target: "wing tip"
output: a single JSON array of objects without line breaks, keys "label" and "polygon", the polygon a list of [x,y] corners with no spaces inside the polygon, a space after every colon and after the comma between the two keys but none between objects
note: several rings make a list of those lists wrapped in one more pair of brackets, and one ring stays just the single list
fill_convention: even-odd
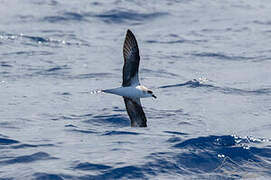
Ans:
[{"label": "wing tip", "polygon": [[126,36],[125,40],[126,39],[132,41],[136,41],[133,43],[137,43],[136,40],[135,36],[131,30],[129,29],[127,29]]},{"label": "wing tip", "polygon": [[138,53],[139,50],[138,49],[137,41],[135,37],[135,36],[130,29],[127,29],[127,31],[123,46],[123,51],[124,59],[126,59],[132,50],[134,47]]},{"label": "wing tip", "polygon": [[126,34],[128,35],[129,34],[133,34],[131,30],[129,29],[128,28]]}]

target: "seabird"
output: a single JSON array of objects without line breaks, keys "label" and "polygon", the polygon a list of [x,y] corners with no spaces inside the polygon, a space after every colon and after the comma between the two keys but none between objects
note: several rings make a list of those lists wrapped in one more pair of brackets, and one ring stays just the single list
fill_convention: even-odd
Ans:
[{"label": "seabird", "polygon": [[122,86],[117,88],[112,89],[108,89],[102,90],[102,92],[109,93],[121,96],[123,96],[127,112],[131,121],[131,127],[147,127],[147,120],[144,112],[141,105],[140,98],[152,97],[156,99],[156,97],[151,90],[141,85],[140,85],[139,81],[138,72],[140,60],[139,51],[137,41],[133,33],[128,29],[126,35],[123,47],[123,55],[124,59],[123,72],[123,79]]}]

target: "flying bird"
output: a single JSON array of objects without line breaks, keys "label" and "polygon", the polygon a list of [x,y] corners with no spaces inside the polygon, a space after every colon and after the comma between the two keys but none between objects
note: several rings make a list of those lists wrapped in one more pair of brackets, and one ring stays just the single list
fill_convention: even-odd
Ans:
[{"label": "flying bird", "polygon": [[123,96],[127,112],[129,117],[131,121],[131,127],[147,127],[147,120],[145,114],[141,105],[140,98],[152,97],[156,99],[156,97],[151,90],[145,87],[139,83],[138,71],[139,67],[140,59],[139,51],[137,41],[133,33],[128,29],[126,35],[123,47],[123,55],[124,59],[123,72],[123,79],[122,86],[117,88],[112,89],[108,89],[102,90],[102,92],[109,93],[121,96]]}]

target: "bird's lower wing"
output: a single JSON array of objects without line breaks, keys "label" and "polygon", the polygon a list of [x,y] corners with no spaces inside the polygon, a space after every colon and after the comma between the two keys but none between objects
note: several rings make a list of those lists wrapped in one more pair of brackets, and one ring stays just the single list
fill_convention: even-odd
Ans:
[{"label": "bird's lower wing", "polygon": [[134,127],[147,127],[147,120],[144,112],[141,105],[140,100],[139,98],[133,99],[125,97],[124,96],[124,100],[127,112],[131,121],[131,126]]}]

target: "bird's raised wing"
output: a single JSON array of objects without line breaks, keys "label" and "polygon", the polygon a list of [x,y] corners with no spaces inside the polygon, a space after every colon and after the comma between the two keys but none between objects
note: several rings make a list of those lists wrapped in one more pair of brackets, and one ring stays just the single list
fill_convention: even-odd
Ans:
[{"label": "bird's raised wing", "polygon": [[134,127],[147,127],[147,120],[144,112],[141,105],[140,100],[139,98],[133,99],[124,97],[124,100],[127,112],[131,121],[131,126]]},{"label": "bird's raised wing", "polygon": [[136,39],[132,32],[128,29],[126,35],[126,36],[123,47],[124,64],[123,69],[123,81],[122,85],[123,87],[128,86],[134,86],[139,85],[138,71],[139,65],[140,60],[139,51]]}]

